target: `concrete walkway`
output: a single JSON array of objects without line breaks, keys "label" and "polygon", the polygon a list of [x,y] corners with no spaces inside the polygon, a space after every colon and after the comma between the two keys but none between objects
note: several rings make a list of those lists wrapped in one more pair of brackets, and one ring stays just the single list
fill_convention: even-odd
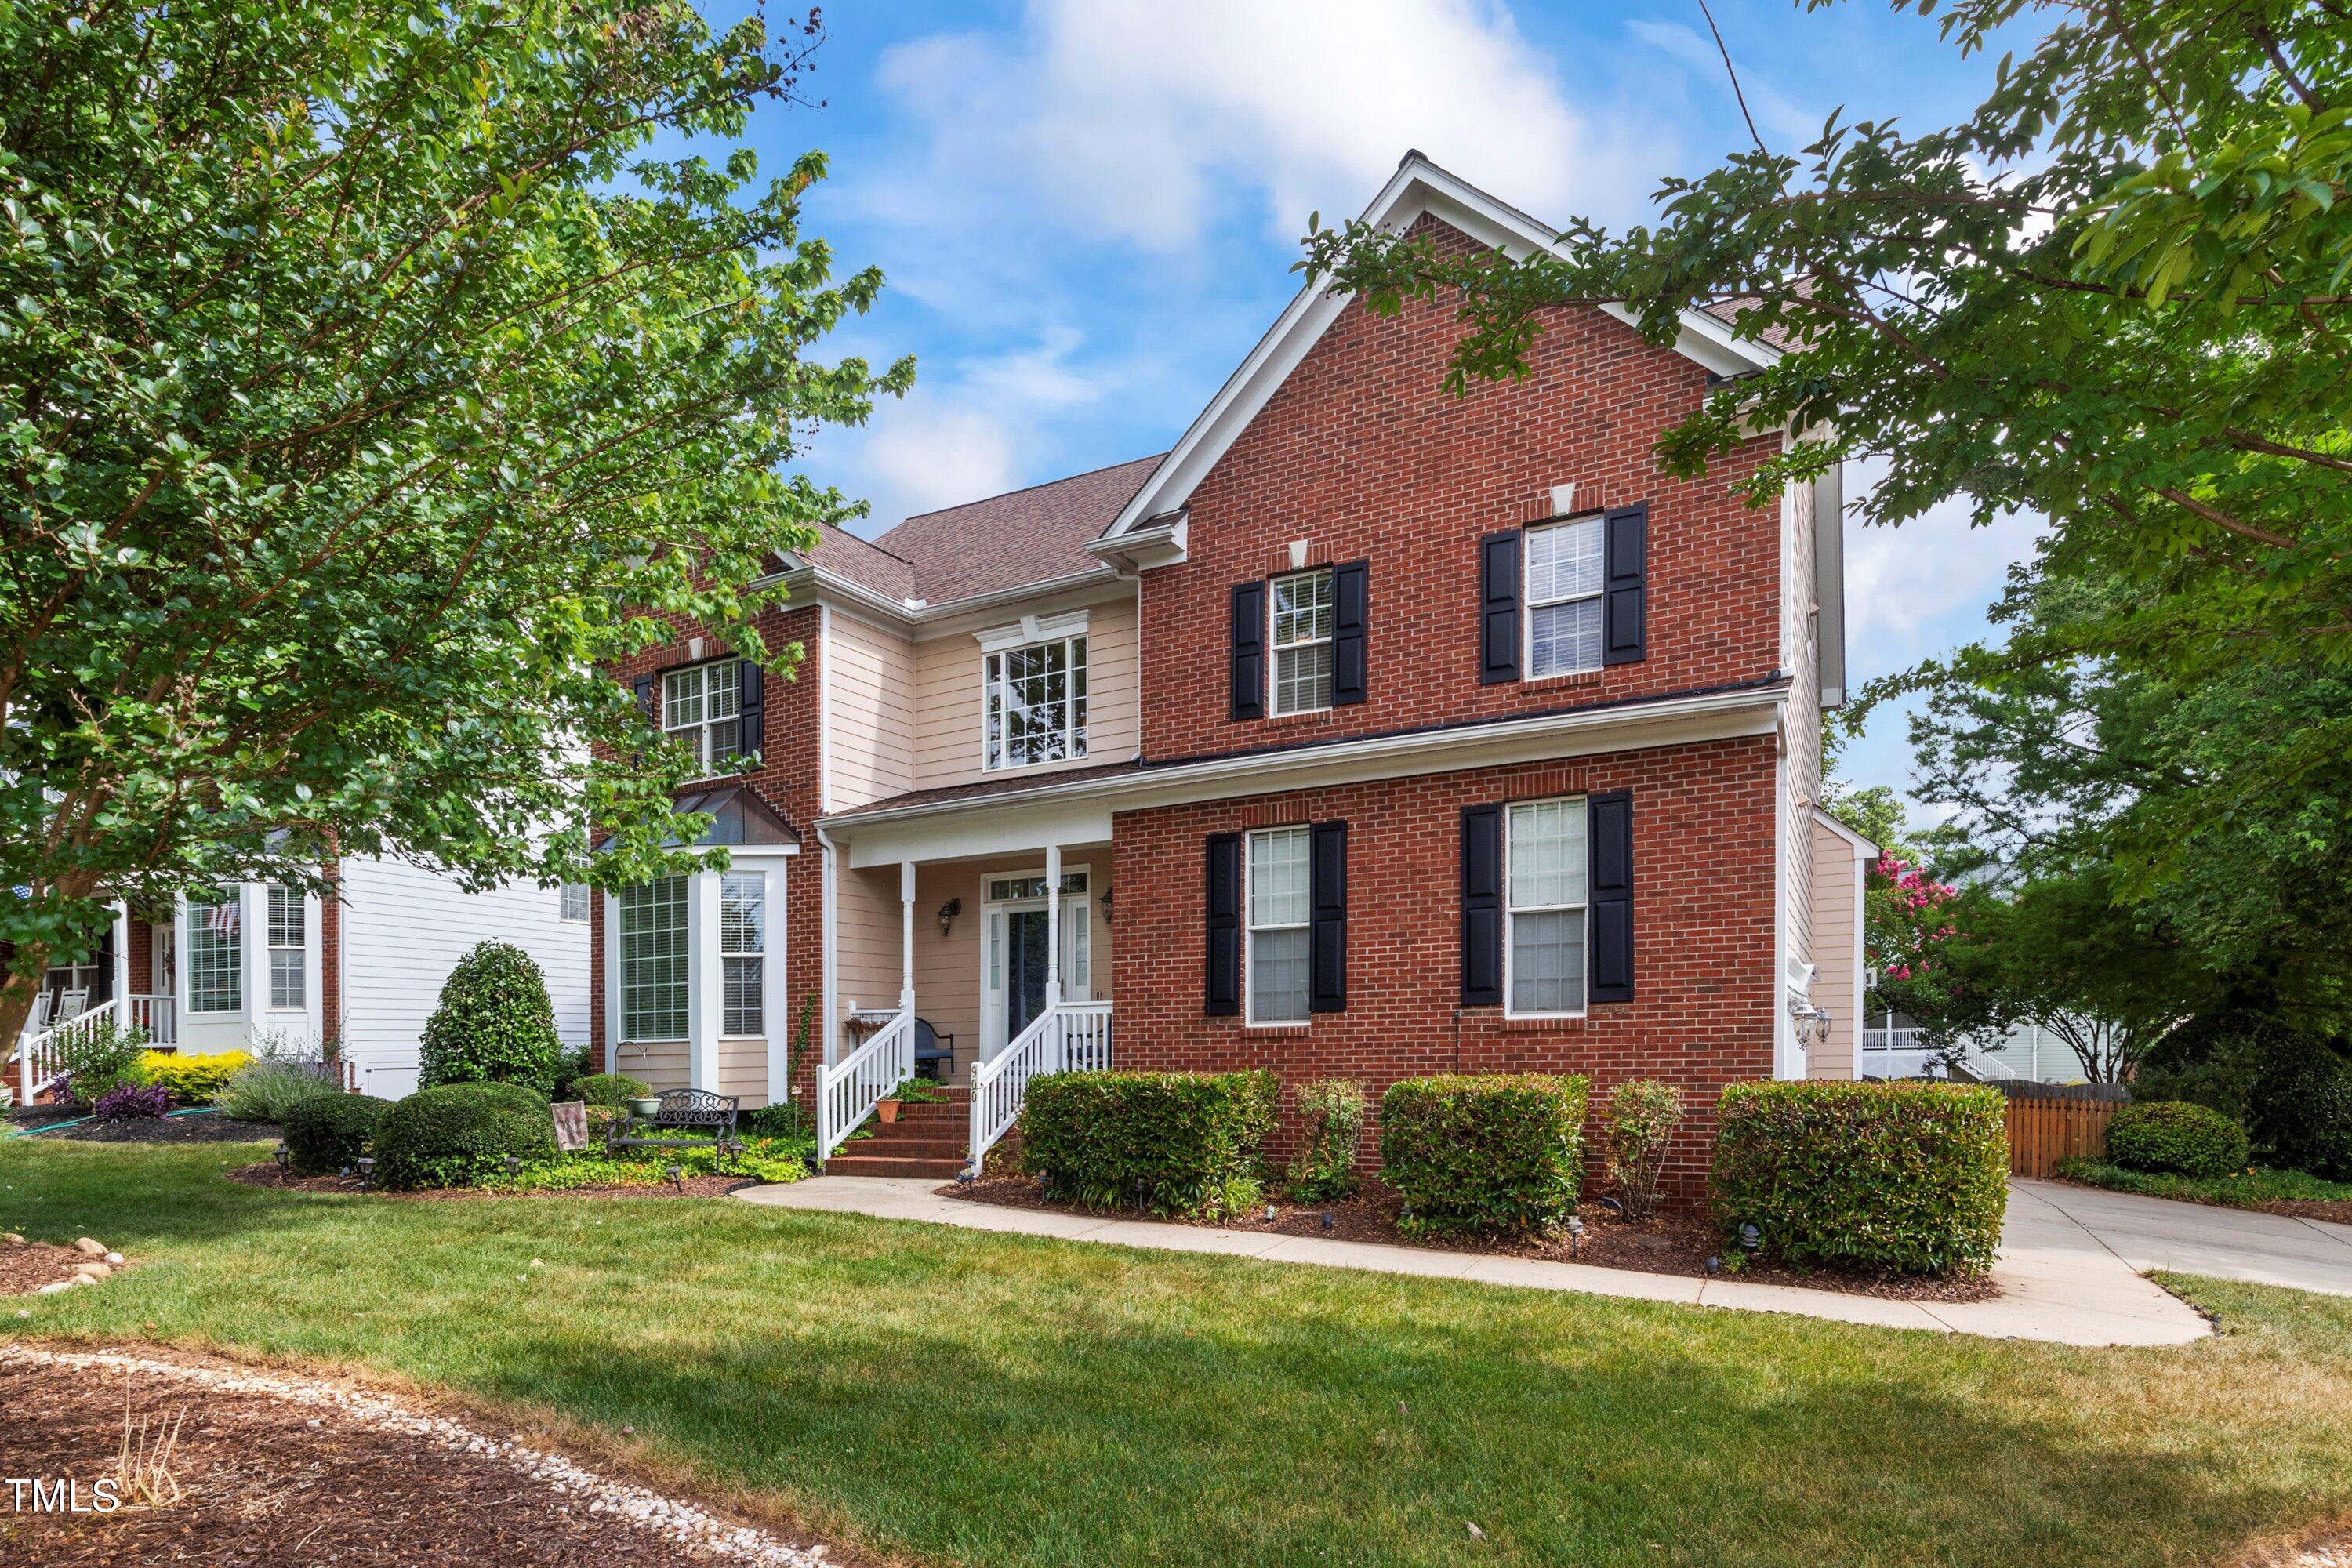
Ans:
[{"label": "concrete walkway", "polygon": [[2012,1183],[2011,1215],[2028,1205],[2040,1205],[2063,1216],[2137,1271],[2167,1270],[2335,1294],[2352,1294],[2352,1226],[2120,1193],[2064,1184],[2021,1179]]},{"label": "concrete walkway", "polygon": [[740,1198],[761,1205],[842,1213],[1149,1248],[1244,1257],[1273,1262],[1346,1268],[1744,1310],[1784,1312],[1853,1323],[2092,1346],[2183,1344],[2210,1332],[2204,1317],[2140,1276],[2136,1268],[2054,1206],[2030,1194],[2012,1203],[1994,1279],[2002,1289],[1999,1300],[1972,1303],[1905,1301],[1804,1288],[1654,1274],[1577,1264],[1008,1207],[937,1195],[935,1180],[836,1176],[743,1190]]}]

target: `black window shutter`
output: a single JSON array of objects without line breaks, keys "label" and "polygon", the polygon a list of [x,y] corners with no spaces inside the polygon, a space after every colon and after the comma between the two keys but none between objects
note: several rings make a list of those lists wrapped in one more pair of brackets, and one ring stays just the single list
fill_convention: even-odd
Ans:
[{"label": "black window shutter", "polygon": [[1461,820],[1461,1003],[1466,1006],[1497,1005],[1503,1001],[1504,903],[1503,899],[1503,809],[1498,804],[1465,807]]},{"label": "black window shutter", "polygon": [[1206,971],[1204,1014],[1211,1016],[1234,1016],[1241,1012],[1241,901],[1242,898],[1241,838],[1237,833],[1211,835],[1206,841]]},{"label": "black window shutter", "polygon": [[1646,657],[1646,506],[1638,505],[1608,511],[1604,516],[1603,665],[1612,665],[1640,661]]},{"label": "black window shutter", "polygon": [[1589,900],[1589,942],[1588,999],[1594,1003],[1618,1003],[1633,999],[1633,802],[1629,792],[1594,794],[1588,797]]},{"label": "black window shutter", "polygon": [[1368,614],[1368,562],[1359,561],[1334,567],[1334,674],[1332,701],[1334,706],[1361,703],[1367,700],[1368,674],[1366,635]]},{"label": "black window shutter", "polygon": [[1347,1005],[1347,823],[1337,821],[1313,825],[1310,838],[1310,967],[1309,1008],[1314,1013],[1345,1012]]},{"label": "black window shutter", "polygon": [[647,719],[657,726],[659,722],[658,706],[656,695],[657,677],[649,675],[637,678],[632,685],[637,705]]},{"label": "black window shutter", "polygon": [[1263,718],[1265,709],[1266,616],[1265,582],[1235,584],[1232,590],[1231,719],[1235,721]]},{"label": "black window shutter", "polygon": [[752,659],[740,660],[739,678],[739,752],[757,759],[764,741],[763,673],[760,665]]},{"label": "black window shutter", "polygon": [[1520,626],[1522,532],[1517,530],[1485,536],[1480,544],[1480,679],[1482,684],[1511,682],[1520,679]]}]

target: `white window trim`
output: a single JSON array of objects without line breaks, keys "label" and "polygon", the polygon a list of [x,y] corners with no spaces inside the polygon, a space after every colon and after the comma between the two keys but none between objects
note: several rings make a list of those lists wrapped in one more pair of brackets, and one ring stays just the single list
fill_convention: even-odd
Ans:
[{"label": "white window trim", "polygon": [[681,741],[689,733],[696,735],[700,766],[706,770],[687,782],[700,783],[730,776],[734,770],[729,765],[747,760],[754,750],[747,742],[741,721],[741,676],[739,668],[737,679],[737,709],[731,717],[737,727],[736,750],[725,757],[710,756],[709,732],[714,721],[708,715],[708,678],[704,678],[702,699],[705,716],[694,724],[674,728],[670,725],[669,681],[674,677],[743,662],[736,656],[725,656],[662,670],[656,675],[661,731],[666,737]]},{"label": "white window trim", "polygon": [[[1090,670],[1091,645],[1082,659],[1074,652],[1076,644],[1087,641],[1085,611],[1053,617],[1026,617],[1011,630],[1017,631],[1034,626],[1044,634],[1036,637],[1018,637],[991,646],[988,634],[978,634],[982,639],[980,765],[983,773],[996,774],[1049,768],[1087,760],[1088,753],[1087,725],[1076,720],[1076,699],[1069,693],[1068,677],[1083,667]],[[1031,648],[1058,643],[1065,645],[1065,755],[1032,762],[990,762],[988,727],[992,686],[989,670],[990,661]],[[1089,719],[1094,706],[1091,678],[1087,696]]]},{"label": "white window trim", "polygon": [[[992,969],[989,928],[994,917],[1016,910],[1044,910],[1049,903],[1045,894],[1004,900],[992,897],[996,883],[1007,880],[1043,880],[1046,869],[1042,863],[1020,869],[997,869],[983,872],[980,879],[982,929],[978,944],[982,1007],[981,1034],[982,1050],[1000,1049],[1007,1042],[1003,989]],[[1076,952],[1065,952],[1062,978],[1066,1000],[1087,1000],[1093,989],[1093,914],[1096,884],[1088,862],[1064,862],[1063,880],[1083,879],[1084,891],[1063,891],[1059,897],[1066,923],[1076,918],[1086,920],[1087,931],[1087,973],[1084,983],[1076,984],[1067,962]],[[1065,931],[1064,942],[1072,942],[1070,931]]]},{"label": "white window trim", "polygon": [[1566,595],[1537,601],[1530,585],[1524,595],[1520,619],[1522,682],[1549,681],[1596,673],[1606,667],[1606,630],[1604,619],[1602,659],[1590,666],[1538,672],[1534,666],[1536,609],[1604,598],[1607,588],[1606,553],[1607,541],[1603,512],[1593,512],[1573,517],[1559,518],[1523,530],[1521,570],[1523,583],[1532,584],[1532,547],[1526,542],[1540,532],[1587,524],[1602,525],[1603,566],[1601,585],[1589,594]]},{"label": "white window trim", "polygon": [[[264,921],[264,951],[268,954],[265,1011],[275,1013],[307,1014],[310,997],[308,900],[299,889],[282,884],[265,884],[261,900]],[[278,952],[291,952],[304,955],[298,968],[298,981],[303,994],[291,1004],[280,1004],[277,998]],[[291,896],[298,942],[290,947],[277,942],[277,895],[282,891]]]},{"label": "white window trim", "polygon": [[[682,934],[687,966],[686,974],[680,984],[685,992],[684,1026],[676,1034],[641,1035],[635,1032],[630,999],[628,938],[625,903],[627,889],[612,894],[618,999],[618,1019],[614,1034],[617,1044],[644,1046],[675,1044],[691,1039],[693,1014],[692,878],[681,873],[676,879],[686,885]],[[655,881],[671,879],[658,877]]]},{"label": "white window trim", "polygon": [[[1333,568],[1327,565],[1278,574],[1266,581],[1266,649],[1267,711],[1275,718],[1287,718],[1330,711],[1334,705],[1329,700],[1318,705],[1286,710],[1281,706],[1281,657],[1283,652],[1325,646],[1333,647],[1333,689],[1336,693],[1336,640],[1337,620],[1336,577]],[[1321,576],[1331,584],[1331,614],[1328,632],[1324,637],[1285,644],[1277,638],[1278,611],[1277,584],[1296,579]]]},{"label": "white window trim", "polygon": [[[719,1038],[728,1041],[762,1039],[767,1037],[766,977],[768,954],[768,891],[765,869],[731,869],[719,873],[721,918],[716,933],[719,957]],[[727,1027],[726,965],[728,959],[759,959],[761,965],[760,998],[762,1026],[758,1033],[731,1033]],[[760,909],[760,944],[756,949],[740,950],[730,948],[724,915],[726,882],[736,879],[753,884]]]},{"label": "white window trim", "polygon": [[[1308,946],[1311,964],[1313,909],[1312,886],[1312,842],[1309,824],[1293,823],[1250,830],[1243,835],[1241,888],[1242,983],[1244,1027],[1275,1030],[1297,1030],[1308,1027],[1313,1016],[1310,994],[1308,1012],[1299,1017],[1261,1019],[1256,1016],[1254,977],[1255,934],[1260,931],[1308,930]],[[1257,925],[1252,916],[1252,841],[1278,833],[1307,834],[1309,885],[1307,917],[1300,921]]]},{"label": "white window trim", "polygon": [[[592,885],[583,882],[565,882],[558,884],[558,920],[562,922],[586,924],[592,921],[595,893]],[[576,889],[582,900],[582,911],[576,915],[565,912],[570,896]]]},{"label": "white window trim", "polygon": [[[187,938],[179,943],[183,951],[175,956],[186,976],[188,1004],[185,1010],[189,1016],[207,1018],[244,1016],[249,1001],[249,974],[246,973],[242,889],[232,887],[214,889],[214,899],[202,901],[190,898],[184,905]],[[238,908],[240,923],[233,943],[236,960],[237,1000],[228,1007],[200,1008],[195,1005],[197,942],[195,939],[200,910],[208,910],[223,902]],[[223,891],[228,896],[225,899],[218,897]]]},{"label": "white window trim", "polygon": [[1572,1010],[1550,1011],[1518,1011],[1514,1005],[1514,925],[1519,910],[1511,902],[1511,811],[1516,806],[1573,802],[1584,814],[1589,856],[1591,826],[1589,795],[1577,795],[1509,802],[1504,808],[1502,884],[1503,931],[1503,989],[1504,1015],[1507,1019],[1571,1020],[1586,1018],[1590,1009],[1591,894],[1589,879],[1582,903],[1526,906],[1526,912],[1536,913],[1578,910],[1585,914],[1584,936],[1586,965],[1584,979],[1585,1005]]}]

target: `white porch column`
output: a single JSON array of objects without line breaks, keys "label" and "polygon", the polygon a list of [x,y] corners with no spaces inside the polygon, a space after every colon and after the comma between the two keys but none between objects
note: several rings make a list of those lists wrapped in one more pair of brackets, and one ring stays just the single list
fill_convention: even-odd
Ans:
[{"label": "white porch column", "polygon": [[126,1026],[131,1023],[131,985],[128,952],[129,916],[126,903],[121,900],[113,902],[112,938],[113,953],[111,984],[117,1021]]},{"label": "white porch column", "polygon": [[902,860],[899,864],[900,874],[902,980],[899,1005],[901,1011],[911,1012],[915,1005],[913,933],[917,879],[916,866],[912,860]]},{"label": "white porch column", "polygon": [[688,946],[692,966],[689,978],[688,1038],[688,1087],[698,1089],[719,1092],[719,1039],[722,1019],[723,965],[720,954],[719,875],[713,872],[697,872],[689,878]]},{"label": "white porch column", "polygon": [[788,1099],[791,1080],[790,1041],[796,1022],[788,1002],[786,900],[791,863],[780,858],[769,863],[763,870],[765,929],[764,993],[761,1008],[766,1030],[766,1102],[780,1103]]},{"label": "white porch column", "polygon": [[249,881],[239,884],[240,927],[241,996],[245,1024],[249,1033],[268,1027],[270,967],[268,937],[268,884]]},{"label": "white porch column", "polygon": [[1062,949],[1060,903],[1060,889],[1063,877],[1061,851],[1058,844],[1047,844],[1045,879],[1047,890],[1048,945],[1045,1002],[1049,1009],[1061,1005],[1060,957]]}]

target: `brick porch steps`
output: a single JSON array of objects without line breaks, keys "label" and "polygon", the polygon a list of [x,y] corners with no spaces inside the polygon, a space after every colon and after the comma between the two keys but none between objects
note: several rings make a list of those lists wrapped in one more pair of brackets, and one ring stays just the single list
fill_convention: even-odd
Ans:
[{"label": "brick porch steps", "polygon": [[868,1123],[869,1136],[851,1139],[824,1165],[826,1175],[919,1178],[950,1181],[964,1168],[968,1152],[969,1100],[967,1090],[949,1089],[943,1103],[904,1102],[896,1121]]}]

